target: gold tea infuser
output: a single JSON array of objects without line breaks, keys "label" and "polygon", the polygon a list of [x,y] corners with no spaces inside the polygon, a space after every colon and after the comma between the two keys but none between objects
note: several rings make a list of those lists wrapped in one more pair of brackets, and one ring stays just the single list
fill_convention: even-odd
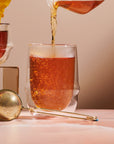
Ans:
[{"label": "gold tea infuser", "polygon": [[7,89],[4,89],[0,90],[0,120],[5,121],[7,121],[15,119],[20,115],[21,110],[29,110],[30,112],[34,112],[40,114],[56,116],[67,117],[69,118],[82,119],[95,121],[99,121],[98,120],[96,116],[92,116],[83,114],[75,113],[63,111],[53,110],[38,108],[37,109],[33,108],[24,108],[22,104],[22,102],[19,96],[13,91]]}]

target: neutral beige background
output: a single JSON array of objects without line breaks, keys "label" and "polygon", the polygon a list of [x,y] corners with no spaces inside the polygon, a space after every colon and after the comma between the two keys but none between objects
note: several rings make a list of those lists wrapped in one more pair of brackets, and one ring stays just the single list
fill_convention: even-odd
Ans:
[{"label": "neutral beige background", "polygon": [[[70,43],[77,44],[78,51],[79,73],[79,77],[80,85],[81,89],[79,97],[79,108],[114,108],[114,0],[105,0],[105,2],[101,5],[89,13],[85,15],[79,15],[59,7],[58,14],[58,24],[56,38],[56,43]],[[2,20],[2,22],[8,22],[12,25],[10,27],[11,31],[10,35],[14,44],[14,48],[11,53],[10,57],[7,62],[2,65],[18,66],[20,70],[20,95],[22,99],[24,104],[26,105],[26,96],[24,90],[26,83],[26,73],[27,61],[28,43],[32,42],[49,43],[51,39],[50,24],[50,10],[47,4],[46,0],[13,0],[9,6],[5,11],[5,16]]]}]

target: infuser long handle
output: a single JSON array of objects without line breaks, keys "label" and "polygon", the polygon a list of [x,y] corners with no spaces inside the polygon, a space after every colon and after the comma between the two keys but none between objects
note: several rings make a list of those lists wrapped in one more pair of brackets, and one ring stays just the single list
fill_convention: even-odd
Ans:
[{"label": "infuser long handle", "polygon": [[94,121],[98,121],[98,120],[97,116],[92,116],[84,114],[70,112],[64,111],[55,110],[45,109],[39,108],[41,109],[36,108],[38,109],[32,108],[24,108],[24,110],[29,110],[31,112],[35,112],[36,113],[48,115],[57,116],[70,118],[79,119],[89,120]]}]

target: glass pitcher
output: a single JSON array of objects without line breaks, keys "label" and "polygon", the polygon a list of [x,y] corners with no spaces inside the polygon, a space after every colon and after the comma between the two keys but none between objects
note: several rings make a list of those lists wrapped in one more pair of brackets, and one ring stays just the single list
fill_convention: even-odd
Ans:
[{"label": "glass pitcher", "polygon": [[50,8],[51,13],[51,17],[50,21],[51,25],[52,41],[51,43],[54,44],[55,42],[55,38],[57,23],[57,11],[58,7],[62,7],[69,10],[74,12],[77,13],[81,14],[85,14],[89,12],[103,2],[105,0],[47,0],[48,4]]},{"label": "glass pitcher", "polygon": [[96,7],[101,4],[104,0],[47,0],[48,4],[51,8],[53,8],[57,9],[58,7],[62,7],[67,9],[76,13],[85,14],[89,12]]}]

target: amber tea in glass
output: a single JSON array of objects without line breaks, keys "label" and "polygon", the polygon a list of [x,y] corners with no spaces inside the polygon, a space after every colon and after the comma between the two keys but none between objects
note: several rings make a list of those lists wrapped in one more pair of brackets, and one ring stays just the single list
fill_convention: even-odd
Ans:
[{"label": "amber tea in glass", "polygon": [[[77,63],[78,65],[77,59],[76,46],[74,45],[65,45],[61,44],[55,45],[55,55],[53,58],[51,54],[51,49],[52,45],[50,44],[40,44],[36,43],[34,44],[30,44],[29,47],[29,73],[28,77],[29,81],[29,85],[30,91],[28,95],[28,106],[31,107],[42,108],[47,109],[60,110],[64,110],[69,107],[73,107],[72,108],[71,110],[75,111],[77,104],[77,99],[79,91],[78,76],[78,72],[77,67],[78,69]],[[72,105],[71,103],[72,100]]]},{"label": "amber tea in glass", "polygon": [[0,23],[0,58],[3,56],[6,50],[8,39],[8,25],[10,24],[6,23]]}]

